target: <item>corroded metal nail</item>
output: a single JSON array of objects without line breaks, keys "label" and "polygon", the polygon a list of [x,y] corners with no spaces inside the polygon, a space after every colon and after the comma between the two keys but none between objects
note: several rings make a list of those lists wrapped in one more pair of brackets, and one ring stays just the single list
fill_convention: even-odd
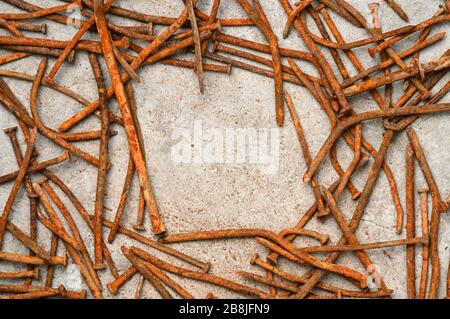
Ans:
[{"label": "corroded metal nail", "polygon": [[39,257],[28,256],[24,255],[19,255],[11,253],[4,252],[0,252],[0,260],[5,260],[16,263],[26,264],[39,266],[47,264],[54,265],[61,265],[65,267],[67,266],[68,258],[66,254],[59,256],[50,257],[48,261],[43,259]]},{"label": "corroded metal nail", "polygon": [[429,232],[428,201],[429,187],[422,187],[417,190],[420,195],[421,219],[422,237],[428,241],[422,245],[422,260],[420,282],[418,297],[420,299],[425,299],[426,295],[427,286],[428,278],[429,256]]},{"label": "corroded metal nail", "polygon": [[[412,146],[408,143],[405,153],[405,175],[406,179],[405,186],[406,218],[406,239],[412,239],[415,235],[415,229],[416,225],[415,216],[415,190],[414,192],[415,184],[415,173],[414,152]],[[408,245],[406,248],[406,273],[407,293],[409,299],[415,299],[416,295],[415,254],[415,245]]]},{"label": "corroded metal nail", "polygon": [[139,271],[133,266],[130,266],[130,267],[112,282],[107,284],[107,287],[111,294],[116,295],[121,286],[124,284]]},{"label": "corroded metal nail", "polygon": [[103,233],[102,220],[104,212],[104,203],[108,156],[108,150],[109,138],[108,134],[109,126],[109,113],[108,104],[109,102],[106,96],[106,90],[103,76],[97,56],[93,54],[89,54],[89,59],[97,85],[99,95],[101,119],[101,131],[102,131],[99,150],[99,169],[97,175],[96,200],[95,204],[94,221],[94,269],[105,269],[106,265],[103,261]]},{"label": "corroded metal nail", "polygon": [[76,291],[68,290],[63,286],[61,285],[57,288],[44,288],[37,286],[26,285],[4,284],[0,284],[0,292],[13,293],[18,295],[12,295],[1,297],[4,299],[21,299],[40,298],[60,296],[65,298],[72,299],[84,299],[86,296],[86,291],[84,290],[78,292]]},{"label": "corroded metal nail", "polygon": [[[305,163],[308,168],[312,160],[311,154],[309,148],[302,125],[296,111],[293,101],[291,97],[287,91],[285,91],[284,95],[288,108],[298,139],[300,143],[303,156]],[[311,185],[313,189],[315,198],[318,205],[318,216],[325,216],[329,214],[329,212],[326,212],[320,193],[319,186],[317,181],[314,177],[311,182]]]},{"label": "corroded metal nail", "polygon": [[185,0],[185,5],[188,12],[192,30],[193,34],[195,53],[195,71],[197,75],[199,84],[200,91],[203,95],[205,88],[205,83],[203,66],[203,62],[201,45],[201,41],[197,22],[197,18],[194,11],[194,5],[192,0]]},{"label": "corroded metal nail", "polygon": [[39,269],[36,268],[36,269],[28,271],[14,272],[0,272],[0,279],[14,279],[27,278],[31,278],[38,279],[39,277]]}]

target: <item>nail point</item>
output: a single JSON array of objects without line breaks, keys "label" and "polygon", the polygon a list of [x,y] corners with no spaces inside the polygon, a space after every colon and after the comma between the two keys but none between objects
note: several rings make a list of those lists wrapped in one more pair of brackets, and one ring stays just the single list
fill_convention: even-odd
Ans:
[{"label": "nail point", "polygon": [[259,255],[258,254],[254,254],[252,258],[251,259],[250,264],[253,265],[257,262],[256,261],[259,257]]}]

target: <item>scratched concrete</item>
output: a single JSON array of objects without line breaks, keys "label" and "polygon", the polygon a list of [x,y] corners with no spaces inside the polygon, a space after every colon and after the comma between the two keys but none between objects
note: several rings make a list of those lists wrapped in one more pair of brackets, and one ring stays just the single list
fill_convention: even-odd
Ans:
[{"label": "scratched concrete", "polygon": [[[205,130],[216,128],[223,132],[228,128],[275,129],[273,80],[234,68],[231,74],[206,73],[206,91],[204,95],[199,93],[197,81],[193,71],[158,64],[140,69],[141,85],[135,85],[140,121],[143,127],[148,165],[162,217],[170,233],[201,230],[254,227],[266,228],[276,232],[295,225],[314,200],[311,189],[301,181],[305,166],[290,118],[286,115],[286,125],[279,130],[279,166],[276,174],[267,174],[257,165],[251,163],[233,164],[208,163],[176,164],[171,154],[172,147],[178,142],[173,134],[181,129],[193,132],[195,120],[201,122]],[[249,264],[250,258],[257,252],[262,255],[266,252],[251,238],[172,245],[188,254],[211,263],[211,273],[253,285],[236,274],[240,270],[260,272]],[[447,131],[450,114],[423,117],[414,123],[443,198],[450,194],[449,168],[450,156],[450,136]],[[405,238],[405,233],[398,236],[395,232],[395,212],[386,177],[382,172],[356,235],[363,242]],[[306,89],[286,83],[285,88],[293,97],[313,154],[317,152],[329,133],[328,120]],[[73,190],[89,211],[94,211],[96,169],[74,156],[70,161],[53,169]],[[405,270],[405,247],[399,247],[367,252],[389,287],[394,290],[393,298],[406,297]],[[110,143],[112,168],[108,176],[106,215],[110,220],[114,216],[126,171],[128,148],[122,127],[112,125],[119,133]],[[73,65],[65,64],[55,79],[91,100],[96,98],[96,87],[86,54],[80,53]],[[39,111],[46,124],[53,128],[82,107],[79,103],[43,87],[39,97]],[[176,16],[182,11],[182,2],[173,0],[149,1],[137,0],[133,2],[121,0],[117,4],[151,14]],[[387,157],[396,178],[404,205],[404,151],[408,139],[403,132],[395,138]],[[401,0],[413,24],[431,17],[437,9],[440,1]],[[242,296],[211,285],[177,278],[195,297],[202,298],[211,291],[221,298],[242,298]],[[442,264],[441,275],[445,279],[449,258],[450,219],[448,215],[442,215],[439,250]],[[261,1],[276,34],[280,38],[286,15],[277,1]],[[0,133],[0,173],[4,174],[17,168],[7,135]],[[21,189],[10,218],[24,230],[28,228],[28,203],[25,191]],[[120,235],[110,248],[121,272],[130,265],[119,249],[123,245],[143,246]],[[331,217],[324,224],[314,220],[306,227],[329,235],[334,244],[342,235]],[[364,126],[363,136],[377,148],[380,144],[383,128],[381,121],[372,121]],[[37,56],[2,66],[2,68],[34,74],[40,61]],[[404,22],[381,0],[382,25],[387,30],[402,26]],[[129,202],[122,223],[131,227],[136,215],[138,189],[135,178]],[[349,41],[367,37],[368,33],[358,30],[333,14],[345,39]],[[41,135],[37,142],[41,161],[63,152]],[[48,37],[58,39],[68,39],[77,31],[48,21]],[[23,103],[29,105],[30,83],[6,79]],[[222,1],[219,17],[246,17],[235,1]],[[353,107],[359,112],[377,108],[368,94],[349,99]],[[448,48],[448,41],[444,40],[421,53],[422,62],[438,57]],[[262,35],[254,28],[228,28],[224,31],[246,38],[263,41]],[[327,160],[319,171],[319,181],[327,185],[337,177]],[[81,229],[87,245],[93,248],[93,238],[71,205],[64,199]],[[279,41],[282,47],[306,49],[293,29],[288,39]],[[338,204],[349,219],[356,204],[346,192]],[[136,275],[119,292],[116,298],[128,298],[133,296],[138,280]],[[27,253],[26,249],[7,233],[5,240],[5,251]],[[365,271],[353,253],[344,253],[337,262]],[[0,108],[0,128],[16,125],[15,119],[4,108]],[[342,287],[355,288],[338,276],[328,275],[322,280]],[[351,153],[339,142],[339,157],[344,167],[351,161]],[[73,130],[99,129],[98,120],[92,117]],[[370,164],[351,179],[361,190]],[[39,225],[39,242],[49,248],[50,237],[48,231]],[[286,270],[301,274],[306,270],[281,259],[280,264]],[[12,184],[0,185],[0,202],[3,208]],[[79,147],[93,154],[98,154],[98,143],[78,143]],[[368,17],[367,0],[351,0],[353,4]],[[378,63],[369,57],[365,47],[354,51],[368,64]],[[158,293],[146,282],[143,298],[158,298]],[[58,267],[54,284],[66,282],[64,269]],[[399,50],[409,47],[415,40],[414,35],[396,46]],[[2,261],[0,271],[25,269]],[[44,6],[52,6],[61,3],[49,0],[29,1]],[[105,284],[113,280],[109,271],[102,271],[101,278]],[[416,168],[417,188],[425,185],[421,172]],[[10,6],[0,2],[0,12],[17,12]],[[432,33],[449,31],[448,24],[436,26]],[[208,12],[211,1],[200,1],[199,7]],[[417,249],[417,278],[420,272],[421,249]],[[302,238],[296,242],[299,246],[315,244]],[[313,72],[307,63],[299,63],[306,71]],[[395,87],[396,98],[403,92],[399,85]],[[444,279],[438,296],[444,296]],[[419,212],[416,233],[420,235]],[[111,108],[117,112],[117,105],[112,101]],[[352,74],[356,72],[345,59]],[[112,297],[105,287],[105,297]],[[174,260],[151,250],[170,261]],[[317,32],[310,20],[311,30]],[[119,19],[113,20],[123,23],[130,23]],[[328,51],[323,52],[331,60]],[[448,75],[441,84],[449,80]]]}]

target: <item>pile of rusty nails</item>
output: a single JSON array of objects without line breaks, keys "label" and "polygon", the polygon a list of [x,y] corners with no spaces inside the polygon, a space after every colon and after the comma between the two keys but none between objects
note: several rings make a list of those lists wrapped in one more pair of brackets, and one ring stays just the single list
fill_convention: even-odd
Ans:
[{"label": "pile of rusty nails", "polygon": [[[0,284],[0,298],[19,299],[52,297],[85,298],[88,291],[70,291],[63,286],[53,287],[55,268],[68,266],[68,259],[77,266],[93,298],[103,298],[103,287],[97,272],[107,268],[116,279],[105,285],[114,296],[133,275],[141,275],[134,298],[141,297],[144,282],[148,281],[163,298],[172,298],[174,293],[185,299],[195,297],[166,273],[223,287],[240,294],[258,298],[388,298],[393,294],[365,251],[402,245],[406,247],[406,286],[408,298],[438,298],[442,263],[438,249],[441,216],[448,211],[450,203],[442,199],[418,136],[410,124],[422,115],[450,111],[450,103],[437,104],[450,90],[450,81],[432,96],[430,92],[447,73],[450,62],[448,51],[439,59],[421,63],[420,51],[445,38],[445,32],[430,35],[434,25],[449,22],[450,1],[446,0],[433,16],[418,24],[387,31],[382,29],[378,12],[379,3],[370,4],[370,20],[345,0],[302,0],[293,5],[287,0],[278,1],[287,17],[282,36],[286,37],[295,30],[311,52],[281,47],[259,0],[235,0],[247,14],[247,18],[217,18],[221,0],[212,0],[209,14],[196,8],[198,0],[184,0],[184,9],[179,17],[154,16],[113,5],[114,0],[65,0],[67,4],[49,8],[42,8],[22,0],[2,0],[24,12],[18,13],[0,13],[0,26],[9,32],[11,36],[0,36],[0,48],[14,52],[0,58],[0,66],[34,55],[42,56],[37,73],[32,75],[6,70],[0,70],[0,104],[15,116],[26,143],[26,152],[22,152],[15,127],[4,129],[10,140],[19,169],[0,177],[0,183],[12,182],[13,186],[0,216],[0,249],[7,231],[30,250],[28,256],[0,250],[0,260],[29,266],[25,272],[0,272],[0,278],[10,280]],[[138,68],[156,63],[194,69],[202,93],[205,89],[204,72],[230,73],[232,66],[275,79],[275,122],[282,127],[286,105],[292,119],[307,169],[303,179],[314,190],[315,202],[295,226],[277,233],[262,229],[232,229],[167,235],[148,172],[141,128],[139,124],[132,82],[140,83]],[[269,250],[265,259],[255,255],[250,262],[266,272],[265,276],[247,272],[238,272],[241,277],[268,286],[266,291],[210,274],[208,263],[189,256],[166,245],[172,243],[251,237]],[[396,231],[400,235],[405,227],[406,239],[362,244],[355,233],[361,221],[381,169],[388,179],[396,212]],[[288,92],[283,89],[283,81],[303,86],[314,96],[329,118],[331,133],[316,156],[312,157],[296,109]],[[105,182],[109,168],[108,139],[118,133],[109,129],[112,122],[123,126],[129,143],[130,152],[127,172],[120,203],[113,221],[104,219]],[[98,168],[95,210],[91,215],[74,193],[50,168],[65,162],[71,156],[76,156]],[[72,63],[79,51],[87,51],[97,85],[99,98],[92,102],[54,80],[65,62]],[[84,107],[55,129],[46,126],[40,118],[38,96],[42,85],[69,96]],[[405,152],[406,198],[405,217],[392,170],[384,160],[393,139],[405,129],[409,140]],[[163,260],[140,248],[123,246],[122,251],[131,265],[120,274],[108,246],[120,234],[187,263],[191,268],[182,267]],[[78,23],[80,28],[69,42],[24,35],[22,31],[46,34],[47,24],[22,21],[46,19],[68,26]],[[140,187],[139,207],[133,229],[120,225],[134,172],[138,175]],[[23,184],[29,198],[29,234],[9,220],[18,193]],[[330,214],[343,233],[339,242],[327,245],[328,236],[305,228],[314,216],[324,221]],[[368,31],[368,38],[346,43],[329,11],[339,15],[355,27]],[[379,150],[362,137],[363,122],[382,118],[385,131]],[[66,150],[60,156],[40,162],[35,144],[39,133]],[[32,82],[29,112],[5,81],[6,77]],[[90,255],[71,212],[63,203],[68,198],[94,237],[94,256]],[[339,177],[329,188],[319,185],[316,176],[319,167],[328,154]],[[421,205],[421,234],[416,236],[415,191],[415,159],[422,170],[427,186],[418,189]],[[259,28],[268,44],[228,35],[223,28],[244,26]],[[380,109],[361,113],[355,112],[348,98],[368,91]],[[92,114],[100,119],[102,130],[72,133],[67,132]],[[347,169],[338,162],[336,143],[341,137],[353,151],[353,159]],[[346,189],[357,203],[350,221],[346,220],[337,201]],[[364,273],[336,262],[342,252],[353,252],[368,272]],[[371,156],[374,160],[361,192],[351,181],[352,174],[369,162]],[[279,256],[310,269],[301,276],[286,272],[277,265]],[[381,62],[368,68],[351,49],[367,46],[373,59],[379,54]],[[356,285],[352,291],[321,281],[327,273],[334,273]],[[75,142],[100,140],[98,158],[78,148]],[[39,222],[52,233],[49,251],[39,243],[37,228]],[[395,51],[394,45],[418,32],[416,44],[401,52]],[[154,235],[159,235],[159,242],[141,235],[147,210]],[[299,247],[292,242],[303,235],[319,241],[317,246]],[[415,249],[423,250],[419,284],[416,288]],[[307,61],[315,67],[319,77],[304,73],[295,60]],[[402,81],[405,92],[396,102],[392,99],[393,83]],[[107,89],[98,58],[103,57],[113,86]],[[135,22],[132,26],[117,25],[108,20],[109,15],[123,17]],[[407,13],[393,0],[385,1],[403,20],[408,21]],[[64,14],[70,6],[77,6],[85,19],[73,19]],[[45,282],[42,286],[32,285],[44,266],[46,270]],[[107,106],[113,97],[119,103],[120,115],[114,114]],[[311,17],[321,34],[317,35],[309,30],[305,15]],[[346,56],[359,73],[352,76],[341,56]],[[87,31],[98,34],[98,41],[81,40]],[[194,52],[192,60],[178,58],[177,54]],[[329,50],[334,61],[327,60],[321,50]],[[48,57],[57,58],[47,73]],[[68,253],[57,255],[60,242]],[[164,26],[159,34],[154,31],[155,25]],[[332,70],[333,61],[343,81]],[[103,237],[104,228],[109,229],[108,238]],[[313,253],[326,253],[324,260]],[[431,217],[427,211],[431,196]],[[289,66],[282,64],[282,58],[287,58]],[[384,97],[379,93],[378,88],[384,88]],[[211,293],[205,298],[218,298]],[[412,55],[411,63],[404,61]],[[261,65],[249,64],[246,59]]]}]

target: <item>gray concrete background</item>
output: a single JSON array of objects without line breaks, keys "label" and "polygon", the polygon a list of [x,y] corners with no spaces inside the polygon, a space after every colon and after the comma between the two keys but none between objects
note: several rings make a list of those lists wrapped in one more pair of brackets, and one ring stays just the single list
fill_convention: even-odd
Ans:
[{"label": "gray concrete background", "polygon": [[[253,164],[230,165],[224,164],[175,164],[171,158],[172,134],[175,128],[193,129],[194,120],[201,120],[205,128],[275,128],[273,86],[273,80],[234,68],[231,75],[206,73],[206,91],[204,95],[199,94],[197,80],[192,70],[156,64],[139,70],[142,84],[135,86],[140,121],[144,132],[148,164],[162,217],[170,233],[215,229],[257,227],[266,228],[277,232],[285,228],[293,227],[313,202],[311,188],[302,182],[305,165],[290,117],[286,116],[285,126],[280,129],[280,157],[278,174],[266,175]],[[248,263],[253,253],[265,254],[265,250],[251,238],[172,245],[188,254],[210,262],[212,266],[211,273],[254,285],[236,276],[236,272],[242,270],[260,272]],[[414,123],[443,197],[450,195],[449,168],[450,154],[449,113],[423,117]],[[395,234],[395,213],[386,178],[382,172],[357,233],[361,243],[404,238],[405,232],[399,236]],[[293,97],[313,154],[317,152],[329,133],[328,120],[306,89],[285,83],[285,88]],[[95,199],[96,169],[74,156],[70,161],[53,169],[73,190],[88,210],[93,211]],[[110,143],[112,168],[108,177],[106,216],[112,220],[116,210],[126,171],[128,148],[123,130],[117,125],[112,126],[120,132]],[[404,246],[368,252],[389,287],[394,290],[394,298],[406,297]],[[86,54],[79,54],[73,65],[65,64],[55,79],[91,100],[97,97],[97,89]],[[54,128],[82,107],[78,103],[44,87],[39,96],[39,112],[47,125]],[[306,49],[294,30],[286,40],[280,39],[286,16],[278,1],[261,0],[282,47]],[[177,16],[183,8],[182,1],[169,0],[153,1],[130,1],[118,0],[116,4],[151,14]],[[402,133],[392,143],[387,159],[394,173],[404,204],[404,152],[407,140],[406,134]],[[400,0],[413,25],[428,18],[437,11],[440,1]],[[444,296],[444,284],[449,258],[450,221],[448,215],[442,215],[440,232],[440,253],[442,264],[440,297]],[[221,298],[239,298],[243,296],[207,284],[175,278],[198,298],[203,298],[210,290]],[[0,175],[17,168],[7,135],[0,133]],[[28,202],[25,190],[20,191],[11,218],[24,229],[28,229]],[[111,249],[120,271],[125,270],[130,264],[119,250],[122,245],[142,246],[119,235]],[[384,29],[390,30],[406,24],[381,0],[380,10]],[[364,124],[364,137],[378,148],[384,130],[380,120]],[[1,68],[35,74],[39,61],[38,56],[1,66]],[[122,223],[131,227],[135,219],[138,194],[136,177]],[[330,217],[324,224],[313,220],[307,227],[330,235],[333,243],[342,235]],[[63,151],[41,135],[37,142],[41,162]],[[347,41],[365,38],[368,34],[353,27],[332,13]],[[48,38],[69,39],[77,30],[48,22]],[[30,83],[6,79],[23,103],[29,105]],[[246,17],[235,1],[222,1],[219,17]],[[264,38],[256,28],[226,28],[226,32],[262,42]],[[368,94],[349,99],[353,107],[359,112],[377,108]],[[422,62],[439,56],[448,49],[448,39],[421,53]],[[327,186],[336,176],[328,160],[319,169],[319,181]],[[88,247],[93,247],[92,236],[71,205],[65,200],[82,231]],[[119,291],[117,298],[132,298],[138,280],[137,275]],[[15,119],[4,108],[0,108],[0,129],[16,125]],[[355,204],[346,192],[339,204],[346,216],[351,217]],[[28,252],[11,235],[7,234],[5,249],[12,252]],[[352,253],[345,253],[337,261],[363,271],[359,262]],[[99,128],[99,121],[94,116],[72,130],[79,131]],[[339,156],[345,168],[352,155],[343,143],[338,142]],[[365,182],[369,166],[357,173],[352,180],[361,189]],[[366,47],[354,50],[366,65],[378,62],[370,58]],[[50,237],[48,231],[39,225],[39,242],[49,248]],[[323,281],[351,288],[349,284],[337,276],[327,275]],[[0,185],[0,202],[3,208],[12,184]],[[368,16],[368,0],[351,0],[352,4]],[[93,154],[98,154],[98,143],[77,143],[81,148]],[[290,271],[301,274],[304,270],[282,259],[279,265]],[[158,293],[146,282],[143,294],[144,298],[158,298]],[[408,47],[416,40],[414,36],[396,46],[399,50]],[[113,280],[108,270],[100,273],[104,285]],[[15,8],[0,2],[0,12],[18,12]],[[62,3],[55,1],[29,1],[47,7]],[[421,171],[416,169],[417,187],[425,186]],[[57,268],[55,285],[64,279],[64,269]],[[436,26],[432,34],[449,30],[448,24]],[[1,262],[0,267],[3,271],[17,269],[12,264]],[[199,7],[208,12],[212,1],[200,1]],[[300,246],[314,243],[301,238],[295,243]],[[418,248],[417,266],[419,278],[420,252]],[[396,86],[395,97],[401,95],[401,88]],[[309,72],[313,72],[308,64],[300,63]],[[420,222],[418,217],[416,233],[420,234]],[[356,70],[345,60],[354,75]],[[105,287],[104,296],[112,297]],[[438,87],[450,79],[447,75]],[[311,20],[310,28],[318,34]],[[130,21],[113,19],[124,24]],[[117,111],[115,102],[110,106]],[[327,50],[323,53],[331,60]]]}]

